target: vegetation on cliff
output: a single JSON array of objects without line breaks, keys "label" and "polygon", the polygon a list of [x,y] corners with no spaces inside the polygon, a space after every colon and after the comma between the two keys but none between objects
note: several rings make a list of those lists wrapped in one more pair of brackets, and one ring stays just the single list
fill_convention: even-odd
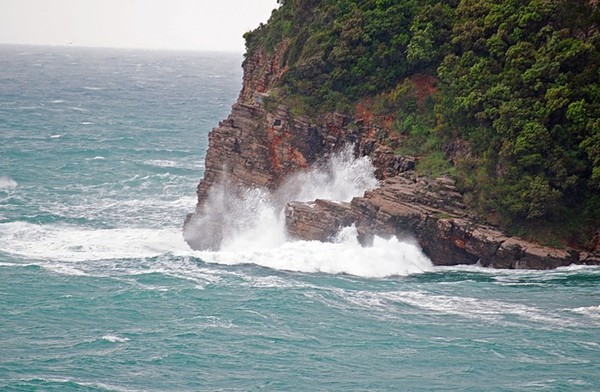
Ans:
[{"label": "vegetation on cliff", "polygon": [[[279,42],[289,41],[284,61],[288,69],[278,86],[287,102],[312,112],[336,110],[352,114],[357,103],[371,98],[378,113],[393,119],[388,129],[400,137],[399,151],[421,155],[421,168],[434,173],[448,172],[457,177],[469,203],[483,216],[515,230],[539,230],[545,235],[552,232],[560,239],[580,240],[599,228],[600,218],[600,13],[595,1],[579,0],[346,0],[283,0],[267,24],[246,35],[248,55],[259,49],[273,51]],[[431,97],[419,97],[414,94],[415,75],[429,75],[439,82]]]}]

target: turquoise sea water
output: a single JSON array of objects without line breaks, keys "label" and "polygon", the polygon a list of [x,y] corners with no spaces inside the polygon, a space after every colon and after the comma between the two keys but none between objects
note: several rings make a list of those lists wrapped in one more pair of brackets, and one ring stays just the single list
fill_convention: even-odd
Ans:
[{"label": "turquoise sea water", "polygon": [[[205,391],[287,390],[310,391],[365,390],[571,390],[600,391],[600,268],[573,267],[552,271],[498,271],[473,267],[435,268],[421,264],[414,268],[404,268],[416,255],[393,244],[359,251],[344,244],[287,243],[273,251],[192,252],[182,240],[181,223],[195,203],[195,187],[202,175],[208,131],[226,116],[241,86],[240,55],[0,46],[0,391]],[[398,253],[381,252],[390,247],[405,254],[390,277],[377,266]]]}]

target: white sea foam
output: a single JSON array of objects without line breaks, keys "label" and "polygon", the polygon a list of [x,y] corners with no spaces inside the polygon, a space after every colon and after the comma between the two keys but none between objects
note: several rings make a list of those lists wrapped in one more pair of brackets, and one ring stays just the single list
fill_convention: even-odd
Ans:
[{"label": "white sea foam", "polygon": [[366,191],[374,188],[379,184],[374,175],[374,168],[369,158],[365,156],[356,160],[353,156],[352,147],[348,147],[322,166],[293,175],[273,193],[260,188],[246,189],[242,194],[233,191],[227,181],[212,187],[205,206],[205,213],[199,215],[186,229],[184,236],[189,240],[200,239],[205,248],[222,250],[231,252],[244,251],[259,251],[280,246],[287,242],[283,212],[285,205],[291,201],[311,201],[317,199],[326,199],[340,201],[349,201],[356,196],[361,196]]},{"label": "white sea foam", "polygon": [[204,163],[198,163],[194,162],[193,164],[181,162],[170,160],[146,160],[142,162],[145,165],[158,167],[165,168],[180,168],[185,169],[196,170],[200,169],[204,167]]},{"label": "white sea foam", "polygon": [[39,225],[22,222],[0,223],[0,249],[6,252],[35,259],[58,260],[68,262],[91,260],[155,257],[167,253],[177,253],[190,254],[189,247],[184,243],[180,231],[175,228],[158,230],[154,229],[131,228],[111,229],[87,229],[75,226],[47,225]]},{"label": "white sea foam", "polygon": [[[168,181],[164,182],[162,197],[154,197],[143,194],[146,186],[136,188],[135,184],[130,187],[124,183],[125,190],[120,186],[113,184],[97,184],[92,191],[84,186],[80,195],[75,195],[71,198],[49,201],[43,208],[49,213],[59,216],[78,218],[94,221],[109,221],[120,222],[122,229],[147,226],[147,222],[161,222],[162,227],[170,227],[181,236],[181,224],[189,208],[197,199],[191,195],[177,198],[180,188],[175,185],[171,188]],[[119,198],[119,192],[132,192],[132,198],[123,200]],[[106,160],[100,159],[85,158],[100,164]]]},{"label": "white sea foam", "polygon": [[62,135],[58,134],[54,134],[49,137],[53,139],[54,139],[62,137]]},{"label": "white sea foam", "polygon": [[[433,270],[432,264],[416,245],[393,238],[389,240],[376,238],[372,247],[362,247],[355,238],[355,228],[346,228],[337,243],[326,243],[311,241],[290,241],[277,246],[262,250],[202,252],[190,250],[177,228],[159,230],[151,229],[84,229],[74,226],[42,225],[20,222],[0,224],[0,249],[8,253],[40,261],[40,265],[56,273],[79,276],[112,273],[111,268],[118,269],[127,274],[156,272],[193,280],[201,285],[214,279],[206,276],[206,271],[195,271],[192,265],[178,266],[153,265],[151,270],[141,268],[138,264],[124,267],[117,260],[150,258],[165,255],[180,257],[195,256],[207,262],[230,265],[250,263],[275,269],[304,272],[344,273],[368,277],[380,277],[418,273]],[[113,267],[109,260],[115,260]],[[93,261],[102,262],[97,266]]]},{"label": "white sea foam", "polygon": [[587,316],[591,318],[600,320],[600,305],[596,306],[580,307],[572,309],[571,310],[572,312],[580,314]]},{"label": "white sea foam", "polygon": [[23,265],[18,263],[4,262],[0,262],[0,267],[8,267],[21,266]]},{"label": "white sea foam", "polygon": [[18,186],[17,182],[10,177],[8,176],[0,176],[0,190],[9,190],[14,189]]},{"label": "white sea foam", "polygon": [[[139,390],[122,387],[115,385],[98,382],[90,382],[82,380],[78,380],[73,378],[62,378],[51,376],[37,376],[26,378],[22,378],[18,381],[25,382],[31,382],[35,383],[39,382],[56,384],[74,384],[87,390],[101,390],[121,392],[138,392]],[[72,385],[69,385],[67,389],[72,389]]]},{"label": "white sea foam", "polygon": [[126,342],[130,340],[129,338],[120,337],[116,335],[108,334],[102,337],[103,340],[114,343],[121,343]]},{"label": "white sea foam", "polygon": [[165,167],[175,167],[179,166],[179,163],[175,161],[169,160],[147,160],[143,162],[143,163],[150,166]]},{"label": "white sea foam", "polygon": [[300,280],[296,280],[288,276],[283,277],[270,275],[268,276],[243,275],[241,276],[246,282],[241,284],[241,286],[249,287],[272,288],[284,289],[295,288],[301,288],[305,289],[310,288],[318,288],[318,286],[310,284]]},{"label": "white sea foam", "polygon": [[333,157],[323,166],[291,176],[276,192],[268,192],[259,188],[247,189],[240,194],[232,194],[227,182],[212,188],[206,207],[207,213],[197,218],[184,234],[188,239],[202,237],[202,242],[219,250],[198,252],[198,257],[210,263],[231,264],[250,263],[282,270],[309,272],[342,273],[370,277],[379,277],[417,273],[431,270],[431,263],[415,244],[394,238],[388,239],[376,238],[372,247],[364,247],[359,244],[355,227],[343,229],[334,243],[325,243],[314,241],[292,241],[287,237],[283,209],[289,201],[311,201],[319,198],[346,202],[379,185],[374,176],[374,167],[368,157],[354,159],[351,146]]},{"label": "white sea foam", "polygon": [[420,308],[440,313],[456,315],[463,317],[508,325],[517,325],[519,324],[506,318],[508,316],[515,316],[524,321],[540,323],[541,328],[563,328],[578,325],[575,320],[557,313],[553,314],[538,308],[524,304],[503,302],[504,301],[458,296],[436,295],[421,291],[409,291],[405,292],[398,292],[378,293],[374,295],[382,296],[388,300],[396,301]]},{"label": "white sea foam", "polygon": [[[107,261],[151,258],[166,255],[181,257],[197,257],[209,263],[230,264],[250,263],[281,270],[309,272],[341,273],[372,277],[412,274],[432,270],[431,263],[415,244],[394,238],[388,239],[375,238],[373,246],[363,248],[357,240],[356,229],[352,227],[342,230],[336,241],[329,243],[310,241],[290,241],[286,236],[282,211],[287,200],[309,200],[320,197],[347,201],[378,184],[373,175],[373,168],[368,158],[353,159],[350,149],[332,159],[326,167],[294,176],[273,196],[259,189],[250,189],[232,203],[220,203],[225,233],[221,250],[200,252],[192,251],[184,241],[178,225],[162,229],[129,227],[105,229],[56,224],[41,225],[23,222],[0,223],[0,248],[5,252],[39,261],[40,265],[60,274],[79,275],[98,274],[94,261],[101,261],[107,266]],[[91,206],[86,203],[76,204],[86,208],[81,211],[66,210],[62,215],[75,216],[87,216],[98,209],[148,217],[155,208],[160,214],[189,206],[194,200],[192,196],[171,201],[127,200],[105,199]],[[204,272],[189,275],[168,267],[154,265],[151,270],[193,280],[201,286],[205,284]],[[118,266],[114,267],[125,273],[137,273],[135,268]]]},{"label": "white sea foam", "polygon": [[575,318],[564,312],[548,312],[548,310],[529,305],[518,303],[456,295],[442,295],[420,290],[376,291],[364,290],[356,291],[332,287],[331,291],[338,299],[316,293],[307,293],[328,306],[342,309],[359,307],[369,309],[374,317],[379,317],[386,319],[401,317],[405,319],[407,315],[416,314],[423,314],[423,310],[435,313],[451,315],[493,324],[515,327],[530,326],[532,322],[536,324],[538,329],[545,329],[558,330],[585,325],[589,326],[589,323],[582,324]]},{"label": "white sea foam", "polygon": [[315,241],[289,241],[275,247],[268,247],[264,249],[209,252],[198,252],[197,254],[202,260],[213,263],[228,264],[237,264],[250,263],[276,269],[303,272],[319,272],[335,274],[345,273],[359,276],[370,277],[404,276],[433,270],[433,266],[429,260],[421,251],[417,245],[407,242],[402,242],[395,238],[385,240],[376,236],[372,247],[363,247],[357,241],[355,228],[347,228],[342,230],[342,235],[338,236],[341,240],[331,243],[327,243]]}]

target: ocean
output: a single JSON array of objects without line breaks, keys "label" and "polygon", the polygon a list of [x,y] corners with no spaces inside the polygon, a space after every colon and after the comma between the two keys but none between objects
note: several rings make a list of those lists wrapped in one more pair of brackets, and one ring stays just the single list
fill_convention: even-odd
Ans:
[{"label": "ocean", "polygon": [[[488,270],[477,266],[434,267],[410,239],[377,239],[372,249],[358,246],[352,227],[344,228],[334,243],[292,241],[284,235],[278,209],[261,190],[250,189],[232,219],[234,223],[221,250],[214,252],[191,251],[182,237],[182,222],[196,203],[195,189],[202,176],[209,130],[226,117],[241,88],[241,55],[232,54],[15,46],[0,46],[0,391],[347,391],[514,390],[533,391],[600,390],[600,267],[574,266],[551,271]],[[332,160],[329,174],[310,173],[296,181],[345,200],[374,185],[368,162],[342,155]]]}]

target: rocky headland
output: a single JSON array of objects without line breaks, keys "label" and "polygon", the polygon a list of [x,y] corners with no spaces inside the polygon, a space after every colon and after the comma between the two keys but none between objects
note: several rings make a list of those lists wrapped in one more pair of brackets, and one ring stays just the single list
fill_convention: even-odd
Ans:
[{"label": "rocky headland", "polygon": [[226,184],[225,191],[235,195],[251,187],[259,187],[273,191],[291,174],[318,164],[346,146],[352,145],[356,156],[370,156],[381,186],[347,203],[329,200],[302,202],[291,201],[285,207],[286,228],[290,236],[297,239],[327,241],[342,227],[355,224],[362,244],[368,246],[374,236],[388,237],[393,236],[415,238],[435,265],[476,264],[496,268],[547,269],[574,264],[600,264],[600,235],[596,235],[584,249],[552,248],[509,235],[482,221],[468,209],[452,178],[445,176],[434,179],[418,175],[414,169],[417,158],[396,154],[390,146],[390,133],[387,127],[374,124],[367,115],[354,117],[329,112],[316,118],[296,114],[287,106],[273,101],[270,94],[286,71],[281,59],[287,43],[283,41],[271,55],[260,49],[250,54],[244,62],[243,88],[227,119],[211,131],[204,175],[197,188],[198,203],[194,212],[188,216],[184,225],[184,236],[193,249],[218,248],[221,236],[219,219],[208,223],[201,233],[192,227],[207,214],[207,201],[213,186]]}]

